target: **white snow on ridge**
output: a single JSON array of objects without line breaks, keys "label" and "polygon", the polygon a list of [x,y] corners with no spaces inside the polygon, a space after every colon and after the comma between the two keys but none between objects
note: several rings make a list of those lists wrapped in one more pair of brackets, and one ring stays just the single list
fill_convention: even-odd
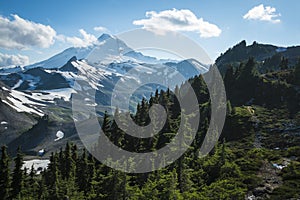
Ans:
[{"label": "white snow on ridge", "polygon": [[14,109],[18,112],[24,112],[36,114],[40,116],[44,116],[44,113],[35,106],[38,106],[45,107],[46,105],[29,95],[19,91],[13,90],[9,90],[10,92],[10,96],[7,96],[7,100],[2,100],[3,103],[5,103]]},{"label": "white snow on ridge", "polygon": [[209,70],[209,66],[203,64],[198,62],[199,61],[192,60],[191,63],[198,68],[198,72],[201,68],[202,73],[207,72]]},{"label": "white snow on ridge", "polygon": [[[99,80],[104,79],[107,74],[104,69],[103,71],[101,66],[100,66],[97,68],[92,66],[88,64],[84,61],[73,61],[72,64],[75,67],[79,70],[79,74],[76,79],[79,80],[84,80],[88,83],[90,87],[97,90],[99,86],[100,87],[102,87],[104,86],[99,83]],[[73,88],[78,88],[78,85],[77,85]],[[111,74],[110,72],[109,74]]]},{"label": "white snow on ridge", "polygon": [[70,101],[70,100],[72,93],[76,93],[75,89],[70,88],[66,88],[50,90],[45,90],[37,92],[27,93],[15,90],[9,90],[3,87],[2,88],[3,90],[8,91],[10,92],[10,96],[9,94],[5,99],[0,100],[14,109],[18,112],[24,112],[36,114],[39,116],[44,116],[44,112],[37,107],[46,107],[48,103],[54,103],[55,98],[59,99],[63,99],[65,101]]},{"label": "white snow on ridge", "polygon": [[7,99],[9,102],[5,100],[2,100],[2,101],[14,109],[18,112],[24,112],[36,114],[40,116],[44,116],[44,113],[35,106],[40,106],[44,107],[47,105],[30,100],[31,96],[27,94],[15,90],[11,90],[11,96],[8,96]]},{"label": "white snow on ridge", "polygon": [[11,100],[14,102],[10,103],[9,102],[5,100],[0,100],[4,103],[8,105],[12,108],[18,112],[24,112],[36,114],[40,116],[44,116],[44,115],[41,110],[39,110],[35,108],[28,107],[22,104],[22,102]]},{"label": "white snow on ridge", "polygon": [[59,68],[66,64],[73,56],[76,56],[77,59],[83,59],[88,56],[88,55],[91,51],[93,47],[79,48],[71,47],[56,55],[44,61],[30,65],[25,67],[25,69],[29,69],[39,67],[51,69],[55,68]]},{"label": "white snow on ridge", "polygon": [[63,101],[70,101],[70,100],[72,93],[76,93],[76,91],[74,89],[70,88],[63,88],[61,89],[45,90],[39,91],[41,92],[36,92],[32,93],[33,98],[42,101],[46,101],[52,103],[54,103],[53,99],[54,100],[56,98],[61,99],[61,98],[65,100]]},{"label": "white snow on ridge", "polygon": [[[35,99],[30,95],[24,93],[16,90],[11,90],[11,96],[16,100],[18,100],[25,104],[36,105],[45,107],[46,105],[41,102],[42,103],[39,103],[31,100],[33,100],[39,101],[39,99]],[[9,98],[11,99],[11,97],[6,97]]]}]

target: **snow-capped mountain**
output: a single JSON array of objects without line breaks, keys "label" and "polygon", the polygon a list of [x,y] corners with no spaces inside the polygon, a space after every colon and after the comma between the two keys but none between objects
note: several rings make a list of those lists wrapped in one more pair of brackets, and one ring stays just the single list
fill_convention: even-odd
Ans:
[{"label": "snow-capped mountain", "polygon": [[[56,55],[44,61],[23,67],[9,68],[0,70],[0,81],[4,82],[12,91],[12,95],[16,94],[20,95],[23,93],[24,98],[18,98],[17,102],[12,99],[8,100],[6,104],[16,108],[17,103],[36,106],[37,111],[30,110],[30,113],[34,113],[40,115],[43,113],[43,107],[44,103],[57,103],[59,99],[66,102],[70,101],[72,94],[83,90],[87,91],[92,90],[96,90],[96,103],[92,105],[109,105],[113,88],[120,81],[127,85],[126,80],[131,80],[131,84],[139,84],[148,79],[150,75],[160,79],[164,79],[169,88],[182,83],[176,81],[190,78],[201,73],[206,72],[207,67],[192,59],[182,61],[162,60],[153,57],[147,56],[135,51],[129,47],[121,40],[114,36],[104,34],[98,38],[97,43],[91,46],[83,48],[71,47]],[[133,100],[137,100],[143,97],[148,97],[158,88],[165,88],[155,85],[147,85],[134,95]],[[80,80],[81,84],[76,84],[76,80]],[[183,79],[178,79],[179,76],[183,76]],[[32,100],[31,104],[26,99]],[[29,111],[24,108],[24,112]],[[23,110],[20,107],[19,111]],[[35,105],[37,101],[39,104]]]},{"label": "snow-capped mountain", "polygon": [[122,41],[115,37],[108,34],[104,34],[99,37],[97,42],[93,45],[86,47],[73,47],[69,48],[58,54],[44,61],[33,64],[25,67],[25,69],[29,69],[34,68],[41,67],[45,69],[57,69],[61,67],[69,61],[72,57],[76,57],[79,60],[86,59],[90,65],[98,65],[102,63],[108,64],[114,61],[125,61],[127,60],[142,61],[150,62],[148,61],[157,62],[159,61],[156,58],[145,56],[140,53],[134,51],[129,47]]}]

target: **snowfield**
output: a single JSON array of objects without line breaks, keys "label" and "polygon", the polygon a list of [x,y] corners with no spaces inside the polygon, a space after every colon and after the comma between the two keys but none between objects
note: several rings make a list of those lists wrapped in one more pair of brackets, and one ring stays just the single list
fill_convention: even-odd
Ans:
[{"label": "snowfield", "polygon": [[27,169],[27,171],[29,174],[32,167],[33,166],[35,171],[36,171],[37,174],[40,174],[45,168],[46,170],[50,162],[50,160],[34,159],[32,160],[24,161],[24,163],[22,167],[22,169],[28,168]]}]

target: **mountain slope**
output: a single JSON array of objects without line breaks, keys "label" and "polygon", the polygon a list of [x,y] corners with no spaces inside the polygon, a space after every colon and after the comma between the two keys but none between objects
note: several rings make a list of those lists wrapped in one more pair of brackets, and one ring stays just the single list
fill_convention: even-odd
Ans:
[{"label": "mountain slope", "polygon": [[254,41],[252,45],[247,45],[245,39],[233,47],[228,49],[225,53],[220,55],[215,62],[219,69],[222,74],[224,74],[229,64],[233,66],[233,67],[237,68],[240,62],[246,62],[249,57],[253,57],[259,64],[258,68],[261,72],[265,72],[268,70],[278,70],[281,62],[283,58],[288,59],[288,66],[292,66],[296,64],[298,57],[300,54],[300,46],[292,47],[278,47],[274,45],[264,44],[260,44]]}]

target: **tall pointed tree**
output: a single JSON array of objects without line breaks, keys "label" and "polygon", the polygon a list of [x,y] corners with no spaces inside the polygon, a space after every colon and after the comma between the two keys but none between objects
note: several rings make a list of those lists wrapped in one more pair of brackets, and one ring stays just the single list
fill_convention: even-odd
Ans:
[{"label": "tall pointed tree", "polygon": [[299,56],[297,64],[295,65],[294,74],[295,80],[294,78],[294,83],[298,85],[300,85],[300,58]]},{"label": "tall pointed tree", "polygon": [[84,191],[84,192],[86,195],[89,190],[89,171],[88,164],[87,153],[85,149],[84,149],[82,154],[79,160],[77,168],[77,172],[76,181],[79,188],[79,190]]},{"label": "tall pointed tree", "polygon": [[23,163],[23,155],[19,146],[17,150],[17,155],[15,159],[14,158],[15,166],[15,167],[13,171],[12,186],[12,196],[15,198],[20,197],[22,196],[22,192],[24,185],[24,173],[22,169]]},{"label": "tall pointed tree", "polygon": [[[49,196],[48,194],[49,199],[57,199],[59,198],[59,194],[60,176],[58,168],[58,164],[57,162],[58,158],[57,154],[51,153],[50,160],[46,174],[43,176],[43,180],[45,180],[45,183],[48,187]],[[43,185],[41,185],[39,196],[43,196],[44,195],[40,192],[44,190]],[[44,182],[41,183],[44,184]],[[47,189],[46,190],[47,192]]]},{"label": "tall pointed tree", "polygon": [[10,191],[10,178],[9,161],[9,157],[7,153],[7,147],[3,145],[1,151],[2,149],[0,164],[0,200],[4,200],[9,199]]}]

